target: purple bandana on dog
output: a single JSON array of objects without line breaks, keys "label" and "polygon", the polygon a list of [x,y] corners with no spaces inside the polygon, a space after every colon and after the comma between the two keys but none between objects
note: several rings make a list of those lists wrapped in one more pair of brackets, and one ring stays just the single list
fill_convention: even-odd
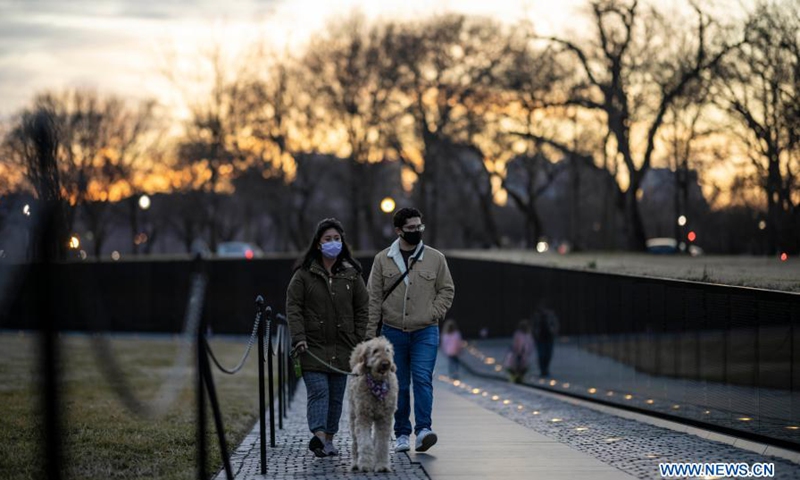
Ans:
[{"label": "purple bandana on dog", "polygon": [[380,383],[373,379],[368,372],[366,375],[366,381],[371,393],[379,400],[384,400],[389,392],[389,384],[387,380],[383,379]]}]

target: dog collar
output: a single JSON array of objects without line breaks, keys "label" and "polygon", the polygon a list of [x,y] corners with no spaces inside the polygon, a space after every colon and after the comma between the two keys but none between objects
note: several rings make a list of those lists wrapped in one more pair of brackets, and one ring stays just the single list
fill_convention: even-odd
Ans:
[{"label": "dog collar", "polygon": [[380,400],[384,400],[388,394],[389,390],[389,382],[385,379],[379,382],[372,378],[372,377],[368,372],[366,375],[366,381],[371,393]]}]

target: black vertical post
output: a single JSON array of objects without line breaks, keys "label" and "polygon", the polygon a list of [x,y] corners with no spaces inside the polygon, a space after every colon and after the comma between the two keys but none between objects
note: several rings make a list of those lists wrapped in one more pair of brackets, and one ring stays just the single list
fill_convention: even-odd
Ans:
[{"label": "black vertical post", "polygon": [[260,434],[260,449],[261,471],[262,476],[266,474],[266,425],[264,371],[264,364],[265,360],[264,349],[264,340],[266,328],[266,322],[268,322],[271,315],[271,307],[264,308],[264,299],[259,295],[256,299],[256,306],[257,310],[261,316],[258,329],[258,366],[259,388],[259,412]]},{"label": "black vertical post", "polygon": [[203,346],[202,338],[203,322],[200,322],[197,335],[196,344],[196,370],[197,379],[196,387],[197,409],[197,430],[198,460],[198,478],[201,480],[207,480],[208,476],[206,468],[206,427],[204,382],[202,364],[202,358],[204,354],[202,350]]},{"label": "black vertical post", "polygon": [[270,444],[273,449],[276,445],[275,438],[275,425],[274,392],[273,346],[272,340],[273,322],[269,322],[269,327],[267,331],[267,349],[268,347],[267,359],[269,403],[270,411]]},{"label": "black vertical post", "polygon": [[284,336],[286,356],[285,373],[286,383],[285,394],[286,402],[284,412],[288,419],[288,410],[290,407],[290,401],[291,397],[290,393],[290,389],[292,374],[292,369],[291,365],[292,361],[290,353],[290,336],[287,325],[287,329]]},{"label": "black vertical post", "polygon": [[[233,480],[233,475],[228,451],[225,436],[224,428],[222,420],[221,411],[216,393],[211,370],[207,354],[200,355],[200,362],[202,374],[204,378],[205,384],[209,397],[209,402],[212,408],[213,416],[225,472],[228,479]],[[201,332],[200,339],[204,353],[207,349],[205,336]]]},{"label": "black vertical post", "polygon": [[40,338],[42,351],[41,358],[43,404],[45,425],[45,448],[46,478],[53,480],[61,479],[60,416],[59,408],[58,367],[58,360],[59,356],[56,320],[53,306],[54,280],[55,267],[47,256],[39,271],[42,298],[46,299],[40,308]]},{"label": "black vertical post", "polygon": [[278,354],[278,393],[279,409],[278,413],[279,429],[283,430],[284,404],[284,391],[285,387],[284,384],[285,374],[284,370],[285,366],[285,351],[283,337],[285,333],[285,328],[281,328],[283,325],[279,325],[278,331],[280,332],[276,341],[278,349],[277,356]]}]

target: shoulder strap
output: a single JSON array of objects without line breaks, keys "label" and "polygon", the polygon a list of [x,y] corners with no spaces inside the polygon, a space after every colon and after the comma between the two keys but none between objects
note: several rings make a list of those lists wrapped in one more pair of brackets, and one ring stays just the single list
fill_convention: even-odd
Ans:
[{"label": "shoulder strap", "polygon": [[411,258],[409,267],[407,269],[384,294],[383,301],[385,301],[388,297],[404,279],[409,273],[421,255],[425,248],[425,245],[423,244],[419,251],[415,256]]}]

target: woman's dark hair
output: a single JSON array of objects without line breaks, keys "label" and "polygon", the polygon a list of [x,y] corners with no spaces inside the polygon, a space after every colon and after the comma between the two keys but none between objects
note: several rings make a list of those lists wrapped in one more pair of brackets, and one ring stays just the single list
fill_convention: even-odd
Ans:
[{"label": "woman's dark hair", "polygon": [[417,217],[422,218],[421,212],[415,208],[404,207],[406,208],[402,208],[395,213],[393,217],[393,223],[396,228],[402,229],[408,219]]},{"label": "woman's dark hair", "polygon": [[360,263],[352,257],[351,250],[346,242],[344,230],[341,222],[334,218],[326,218],[319,222],[314,235],[305,253],[295,263],[293,267],[293,272],[301,268],[308,269],[315,260],[322,264],[322,257],[320,249],[318,247],[324,232],[332,228],[336,230],[340,235],[342,240],[342,250],[331,270],[335,272],[343,268],[343,262],[347,260],[360,274],[362,270]]}]

